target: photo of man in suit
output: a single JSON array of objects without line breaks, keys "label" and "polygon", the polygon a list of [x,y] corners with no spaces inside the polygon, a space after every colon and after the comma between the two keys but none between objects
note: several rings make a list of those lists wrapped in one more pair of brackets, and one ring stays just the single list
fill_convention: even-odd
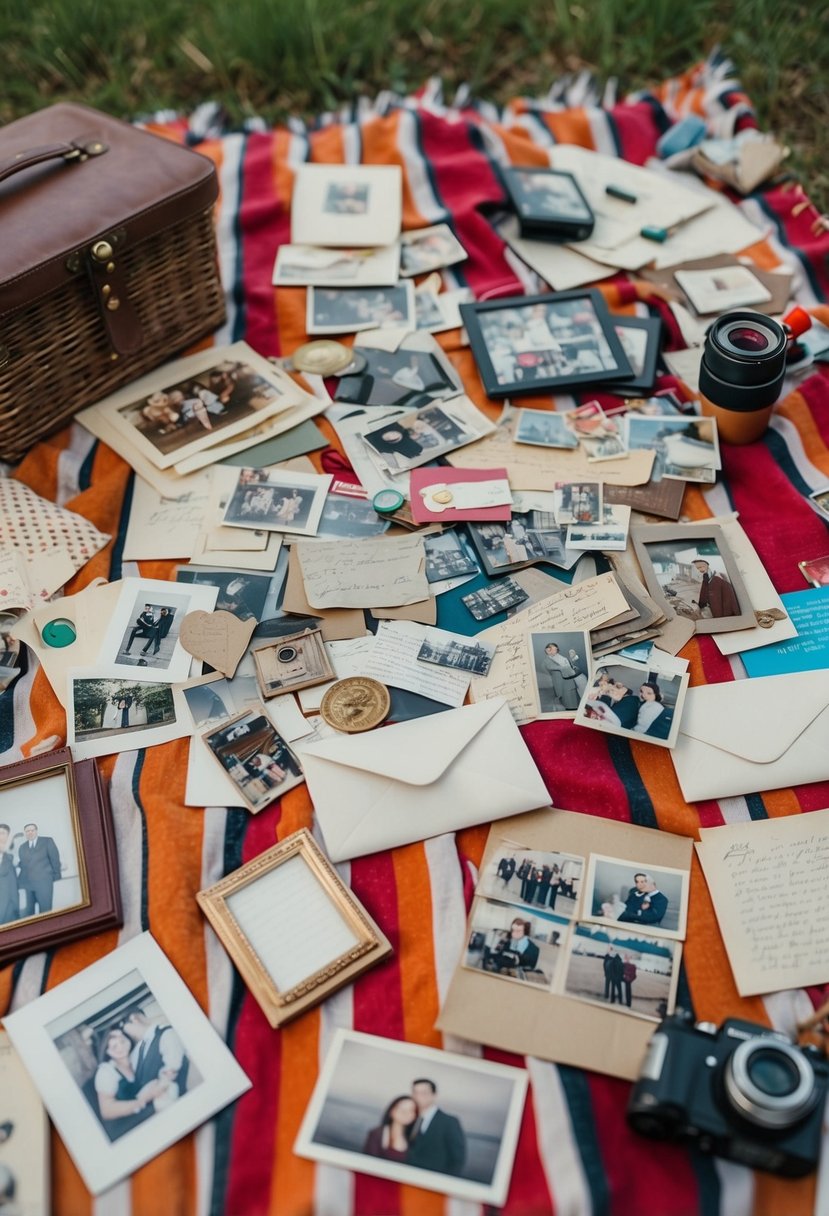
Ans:
[{"label": "photo of man in suit", "polygon": [[18,856],[18,867],[19,887],[27,896],[23,916],[28,917],[37,914],[43,914],[52,911],[54,883],[61,877],[61,865],[59,852],[52,837],[39,837],[37,824],[29,823],[24,826],[25,841],[20,845]]},{"label": "photo of man in suit", "polygon": [[11,855],[7,850],[11,834],[11,830],[8,824],[0,823],[0,925],[7,924],[18,919],[19,913],[19,892],[17,874]]},{"label": "photo of man in suit", "polygon": [[145,604],[144,608],[136,619],[135,624],[131,631],[125,651],[126,654],[130,654],[132,645],[137,637],[149,639],[152,641],[156,622],[151,604]]},{"label": "photo of man in suit", "polygon": [[460,1175],[466,1158],[466,1137],[458,1118],[443,1111],[439,1106],[436,1083],[428,1078],[419,1078],[412,1082],[412,1095],[417,1106],[418,1112],[408,1150],[407,1164],[451,1175]]},{"label": "photo of man in suit", "polygon": [[659,925],[663,919],[668,907],[668,899],[657,887],[651,875],[644,872],[634,874],[634,885],[628,893],[624,909],[618,917],[618,921],[643,925]]}]

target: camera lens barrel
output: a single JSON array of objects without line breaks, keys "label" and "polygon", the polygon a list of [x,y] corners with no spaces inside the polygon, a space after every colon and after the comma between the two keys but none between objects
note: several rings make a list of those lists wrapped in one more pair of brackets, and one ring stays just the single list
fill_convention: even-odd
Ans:
[{"label": "camera lens barrel", "polygon": [[746,310],[736,310],[719,316],[708,330],[700,367],[699,386],[701,393],[718,407],[739,412],[750,412],[772,405],[779,397],[785,373],[788,337],[781,325],[765,315]]},{"label": "camera lens barrel", "polygon": [[815,1106],[819,1095],[812,1066],[800,1051],[788,1043],[761,1036],[741,1042],[728,1059],[723,1074],[725,1094],[733,1109],[746,1120],[762,1128],[780,1130],[790,1128],[806,1117]]}]

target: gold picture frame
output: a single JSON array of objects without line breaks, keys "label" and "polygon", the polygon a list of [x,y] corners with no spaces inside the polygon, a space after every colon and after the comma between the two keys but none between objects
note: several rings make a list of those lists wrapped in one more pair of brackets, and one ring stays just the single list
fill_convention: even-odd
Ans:
[{"label": "gold picture frame", "polygon": [[307,829],[301,829],[196,896],[201,908],[272,1027],[277,1029],[347,984],[391,953],[391,944],[334,869]]}]

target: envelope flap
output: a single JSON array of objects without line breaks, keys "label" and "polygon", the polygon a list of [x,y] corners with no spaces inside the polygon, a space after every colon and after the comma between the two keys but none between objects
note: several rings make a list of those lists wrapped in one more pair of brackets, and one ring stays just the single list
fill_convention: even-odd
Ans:
[{"label": "envelope flap", "polygon": [[739,680],[727,685],[709,685],[689,690],[679,733],[754,763],[770,763],[779,760],[829,705],[829,684],[823,671]]},{"label": "envelope flap", "polygon": [[504,698],[493,698],[480,703],[390,726],[377,731],[325,740],[302,749],[304,753],[341,765],[382,776],[411,785],[428,785],[440,778],[449,766],[506,703]]}]

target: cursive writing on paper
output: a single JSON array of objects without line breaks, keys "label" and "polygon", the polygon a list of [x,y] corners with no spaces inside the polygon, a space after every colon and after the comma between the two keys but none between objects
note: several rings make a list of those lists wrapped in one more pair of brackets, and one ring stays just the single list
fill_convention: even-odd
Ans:
[{"label": "cursive writing on paper", "polygon": [[314,608],[370,608],[374,606],[394,607],[420,602],[429,598],[430,592],[425,573],[425,552],[421,535],[412,535],[387,539],[326,542],[299,542],[295,547],[302,571],[308,603]]}]

